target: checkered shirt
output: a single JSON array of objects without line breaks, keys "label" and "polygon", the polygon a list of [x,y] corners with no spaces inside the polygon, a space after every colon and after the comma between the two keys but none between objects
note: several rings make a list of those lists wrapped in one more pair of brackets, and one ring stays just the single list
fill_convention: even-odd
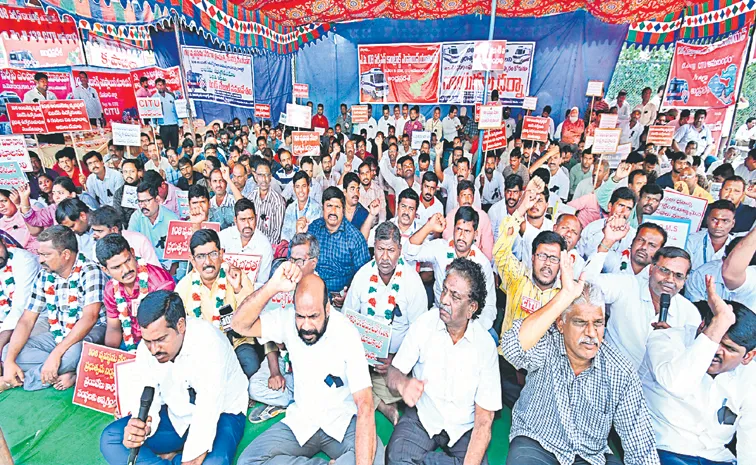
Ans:
[{"label": "checkered shirt", "polygon": [[310,224],[308,231],[317,238],[320,246],[320,254],[316,270],[318,274],[325,282],[330,292],[339,292],[350,285],[354,276],[361,267],[370,260],[369,253],[366,240],[359,230],[344,218],[336,232],[332,233],[327,229],[324,219],[320,218]]}]

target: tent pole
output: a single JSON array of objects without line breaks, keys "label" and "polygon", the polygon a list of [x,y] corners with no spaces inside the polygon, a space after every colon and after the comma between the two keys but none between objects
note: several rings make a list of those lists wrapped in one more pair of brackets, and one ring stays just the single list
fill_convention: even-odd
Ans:
[{"label": "tent pole", "polygon": [[[477,176],[481,171],[483,159],[482,158],[483,148],[482,150],[484,135],[484,130],[479,130],[479,141],[476,155],[477,157],[477,164],[475,172]],[[494,33],[497,4],[497,0],[491,0],[491,12],[490,16],[488,40],[492,42]],[[482,99],[483,104],[487,104],[488,90],[488,83],[490,75],[490,71],[485,71],[484,84]],[[474,110],[473,111],[473,118],[475,117]]]},{"label": "tent pole", "polygon": [[[173,21],[174,19],[174,30],[177,43],[179,63],[182,87],[186,101],[187,111],[189,123],[189,127],[192,134],[192,142],[196,141],[196,138],[194,126],[194,117],[189,99],[188,88],[186,81],[186,72],[184,68],[183,57],[181,46],[180,33],[180,23],[178,15],[174,10]],[[178,150],[178,147],[174,148]]]}]

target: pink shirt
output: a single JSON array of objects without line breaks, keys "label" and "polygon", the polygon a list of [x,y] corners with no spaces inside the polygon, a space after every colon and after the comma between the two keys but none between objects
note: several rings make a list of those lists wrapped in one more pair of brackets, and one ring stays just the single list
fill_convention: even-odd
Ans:
[{"label": "pink shirt", "polygon": [[576,215],[583,228],[584,228],[590,223],[601,218],[601,211],[595,193],[590,193],[573,200],[567,204],[567,205],[576,209],[577,211]]},{"label": "pink shirt", "polygon": [[12,217],[0,216],[0,228],[6,232],[16,240],[26,250],[32,253],[37,254],[39,244],[36,237],[32,236],[28,228],[20,211],[17,211]]},{"label": "pink shirt", "polygon": [[168,191],[166,197],[166,198],[162,204],[163,206],[177,214],[179,214],[178,209],[178,204],[176,190],[177,192],[178,188],[170,183],[166,183],[168,187]]},{"label": "pink shirt", "polygon": [[158,267],[162,267],[152,244],[146,236],[138,232],[129,230],[122,230],[121,234],[127,241],[133,250],[136,256],[142,258],[146,263]]},{"label": "pink shirt", "polygon": [[[479,215],[479,219],[476,240],[476,244],[483,254],[490,260],[492,260],[493,254],[493,233],[489,216],[481,208],[473,207]],[[450,211],[446,217],[446,228],[443,234],[443,239],[453,239],[454,219],[459,206]]]},{"label": "pink shirt", "polygon": [[56,204],[52,204],[40,209],[32,207],[32,209],[23,216],[24,220],[30,225],[36,227],[41,227],[45,228],[56,224],[55,217],[55,213],[57,206]]}]

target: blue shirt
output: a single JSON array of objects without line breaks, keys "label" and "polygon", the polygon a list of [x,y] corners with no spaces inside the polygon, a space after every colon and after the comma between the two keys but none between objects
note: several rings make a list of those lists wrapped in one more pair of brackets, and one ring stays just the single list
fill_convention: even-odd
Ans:
[{"label": "blue shirt", "polygon": [[308,231],[317,238],[320,246],[320,256],[315,270],[325,282],[329,292],[339,292],[350,285],[354,276],[361,267],[370,260],[367,243],[360,231],[349,222],[342,220],[341,225],[333,234],[328,230],[324,218],[319,218],[310,224]]},{"label": "blue shirt", "polygon": [[168,170],[165,171],[166,177],[166,181],[171,184],[175,186],[176,186],[178,182],[182,177],[180,171],[176,169],[171,166]]},{"label": "blue shirt", "polygon": [[127,229],[133,231],[138,232],[147,237],[150,243],[154,246],[156,253],[164,267],[170,268],[172,261],[162,259],[164,253],[169,227],[169,222],[175,220],[179,220],[178,215],[161,205],[154,225],[139,209],[132,215]]},{"label": "blue shirt", "polygon": [[308,224],[322,217],[322,209],[321,205],[317,203],[310,198],[308,199],[304,210],[299,210],[298,203],[296,199],[286,208],[281,236],[281,240],[291,241],[296,232],[296,222],[301,217],[306,217]]},{"label": "blue shirt", "polygon": [[350,223],[359,231],[367,217],[369,216],[369,212],[362,205],[358,203],[354,214]]},{"label": "blue shirt", "polygon": [[658,178],[656,184],[662,188],[662,189],[667,188],[674,189],[674,182],[672,178],[671,172],[668,172]]},{"label": "blue shirt", "polygon": [[163,112],[163,118],[158,120],[160,125],[178,125],[178,118],[176,110],[174,95],[170,92],[166,91],[162,96],[159,91],[155,93],[153,97],[160,99]]}]

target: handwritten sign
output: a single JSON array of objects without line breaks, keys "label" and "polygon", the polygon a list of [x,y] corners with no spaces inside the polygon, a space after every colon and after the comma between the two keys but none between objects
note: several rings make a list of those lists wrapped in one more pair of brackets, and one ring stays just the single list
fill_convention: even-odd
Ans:
[{"label": "handwritten sign", "polygon": [[307,156],[316,157],[320,155],[320,136],[317,132],[311,131],[294,131],[291,136],[292,138],[292,155],[296,158]]},{"label": "handwritten sign", "polygon": [[256,103],[254,107],[254,113],[255,117],[262,119],[269,119],[271,116],[271,112],[270,105],[266,104],[258,104]]},{"label": "handwritten sign", "polygon": [[612,129],[617,127],[618,119],[619,114],[610,114],[606,113],[600,115],[600,119],[598,128],[605,129]]},{"label": "handwritten sign", "polygon": [[45,124],[49,133],[55,133],[75,131],[91,131],[91,126],[85,104],[83,100],[46,100],[39,103],[43,115],[45,120]]},{"label": "handwritten sign", "polygon": [[23,171],[28,172],[32,171],[31,163],[25,140],[22,135],[10,135],[6,136],[0,136],[0,162],[17,162]]},{"label": "handwritten sign", "polygon": [[711,195],[715,200],[719,199],[720,193],[722,186],[723,183],[720,183],[712,182],[709,188],[709,192]]},{"label": "handwritten sign", "polygon": [[114,364],[122,361],[135,359],[135,355],[124,351],[87,342],[84,341],[81,356],[77,370],[77,377],[74,391],[73,404],[81,406],[107,414],[112,415],[117,404],[114,371]]},{"label": "handwritten sign", "polygon": [[592,153],[597,154],[611,154],[616,153],[618,148],[621,134],[621,129],[596,129],[594,133],[594,138],[592,148]]},{"label": "handwritten sign", "polygon": [[413,131],[412,136],[411,145],[411,149],[420,150],[424,141],[430,143],[431,137],[431,132],[427,131]]},{"label": "handwritten sign", "polygon": [[188,219],[190,214],[190,210],[188,196],[188,191],[176,190],[177,201],[178,209],[178,214],[181,219],[184,220]]},{"label": "handwritten sign", "polygon": [[483,144],[483,151],[489,151],[504,148],[507,146],[507,137],[505,127],[500,129],[492,130],[488,130],[484,131]]},{"label": "handwritten sign", "polygon": [[302,83],[293,83],[293,98],[309,98],[309,85]]},{"label": "handwritten sign", "polygon": [[653,125],[648,127],[647,139],[647,143],[650,144],[661,147],[671,147],[675,132],[675,127],[666,125]]},{"label": "handwritten sign", "polygon": [[381,363],[376,360],[379,358],[387,358],[389,351],[389,345],[391,337],[392,329],[389,325],[362,314],[356,312],[347,308],[344,312],[345,316],[352,322],[359,331],[368,364],[374,366]]},{"label": "handwritten sign", "polygon": [[497,104],[489,104],[480,106],[480,112],[478,124],[479,129],[499,129],[502,125],[502,107]]},{"label": "handwritten sign", "polygon": [[0,162],[0,189],[4,189],[9,190],[16,189],[29,182],[25,174],[21,168],[18,162],[12,161],[14,162]]},{"label": "handwritten sign", "polygon": [[474,45],[472,67],[473,71],[502,71],[506,69],[505,53],[507,46],[507,41],[503,40],[491,40],[489,41],[476,41]]},{"label": "handwritten sign", "polygon": [[542,142],[544,143],[548,141],[549,123],[549,118],[529,116],[524,116],[523,121],[521,139]]},{"label": "handwritten sign", "polygon": [[[294,305],[294,291],[290,292],[280,292],[274,295],[268,302],[264,307],[262,312],[280,309],[285,309]],[[256,283],[255,288],[258,289],[257,285]]]},{"label": "handwritten sign", "polygon": [[115,145],[130,146],[141,146],[141,129],[139,124],[127,124],[112,122],[111,125],[113,137],[113,142]]},{"label": "handwritten sign", "polygon": [[368,109],[367,105],[353,105],[351,108],[351,113],[352,123],[355,124],[368,123],[369,117]]},{"label": "handwritten sign", "polygon": [[681,248],[685,248],[687,243],[687,239],[691,232],[691,220],[687,219],[669,218],[664,216],[654,215],[649,216],[644,216],[643,221],[656,224],[663,228],[667,233],[667,240],[664,246],[673,246]]},{"label": "handwritten sign", "polygon": [[38,103],[7,103],[6,108],[11,127],[11,132],[15,134],[39,134],[46,133],[47,129],[41,109]]},{"label": "handwritten sign", "polygon": [[[174,220],[169,222],[168,234],[167,236],[163,259],[166,260],[188,260],[192,258],[189,250],[189,240],[195,231],[191,222],[187,221]],[[202,229],[212,229],[220,233],[220,223],[205,222],[201,224]]]},{"label": "handwritten sign", "polygon": [[137,186],[123,185],[123,192],[122,196],[121,207],[133,209],[138,209]]},{"label": "handwritten sign", "polygon": [[224,253],[224,261],[230,265],[246,273],[249,279],[253,284],[256,280],[262,258],[262,256],[249,254],[228,253]]},{"label": "handwritten sign", "polygon": [[159,98],[153,97],[148,97],[144,98],[136,98],[139,117],[143,119],[156,118],[163,118],[163,112],[161,102]]},{"label": "handwritten sign", "polygon": [[594,80],[589,80],[587,89],[586,96],[593,97],[601,97],[603,94],[603,87],[604,83],[602,81]]},{"label": "handwritten sign", "polygon": [[308,106],[304,105],[299,105],[287,103],[286,108],[286,125],[309,129],[311,126],[311,113],[312,109]]},{"label": "handwritten sign", "polygon": [[659,205],[655,213],[656,216],[662,216],[668,218],[677,219],[690,220],[691,224],[691,233],[699,231],[708,204],[707,200],[683,194],[671,189],[664,189],[664,196]]},{"label": "handwritten sign", "polygon": [[530,97],[523,97],[523,101],[522,108],[525,110],[529,110],[534,111],[536,110],[537,102],[537,97],[532,97],[528,96]]}]

